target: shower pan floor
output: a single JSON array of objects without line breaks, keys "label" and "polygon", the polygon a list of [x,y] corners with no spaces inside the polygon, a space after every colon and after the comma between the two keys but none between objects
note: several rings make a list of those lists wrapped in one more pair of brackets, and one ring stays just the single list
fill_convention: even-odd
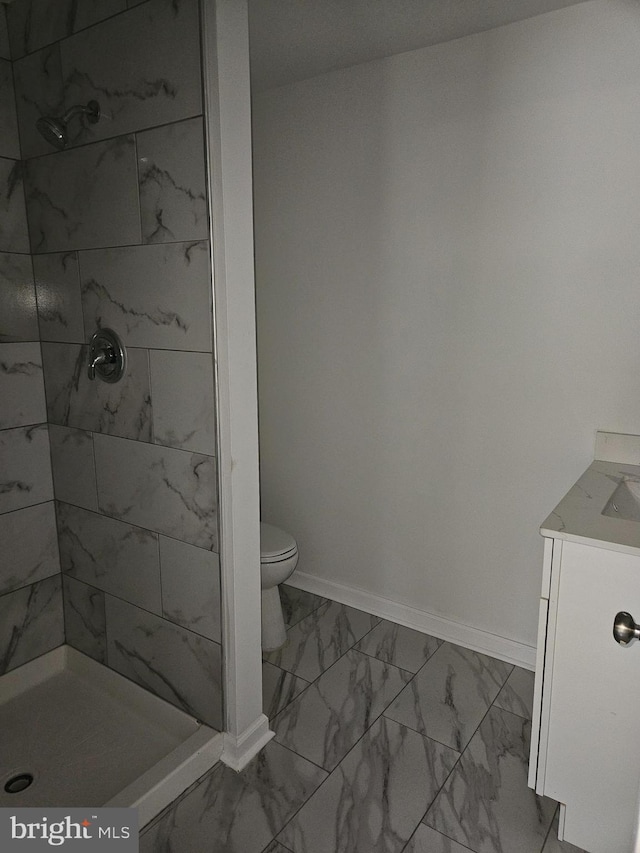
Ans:
[{"label": "shower pan floor", "polygon": [[[63,806],[138,806],[141,827],[212,766],[220,756],[222,736],[166,702],[68,646],[63,646],[7,674],[0,679],[0,807]],[[4,788],[13,778],[25,774],[33,777],[33,782],[19,793],[8,793]]]}]

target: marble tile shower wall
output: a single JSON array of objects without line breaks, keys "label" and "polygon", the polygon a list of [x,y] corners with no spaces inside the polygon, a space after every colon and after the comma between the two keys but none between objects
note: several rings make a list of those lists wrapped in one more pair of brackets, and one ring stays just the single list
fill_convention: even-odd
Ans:
[{"label": "marble tile shower wall", "polygon": [[61,644],[64,640],[63,606],[44,386],[33,271],[30,257],[15,99],[5,7],[0,4],[0,675]]},{"label": "marble tile shower wall", "polygon": [[[222,723],[220,622],[211,293],[201,87],[199,12],[197,0],[16,0],[8,9],[8,26],[14,69],[18,125],[25,167],[25,194],[39,314],[63,587],[67,642],[219,729]],[[127,347],[128,363],[124,378],[114,385],[87,379],[87,341],[98,326],[114,328]],[[94,126],[72,119],[67,149],[56,152],[35,130],[39,115],[57,115],[92,98],[100,102],[101,118]]]}]

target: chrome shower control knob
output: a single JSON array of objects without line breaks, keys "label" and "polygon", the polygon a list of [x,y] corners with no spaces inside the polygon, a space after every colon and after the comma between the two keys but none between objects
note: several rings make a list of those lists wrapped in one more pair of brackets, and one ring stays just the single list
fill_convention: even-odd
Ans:
[{"label": "chrome shower control knob", "polygon": [[97,377],[108,383],[113,383],[119,381],[125,373],[127,360],[125,348],[117,334],[110,329],[104,328],[98,330],[92,337],[89,344],[88,363],[88,376],[91,381]]},{"label": "chrome shower control knob", "polygon": [[619,644],[627,646],[633,639],[640,639],[640,625],[636,624],[632,616],[628,612],[620,611],[615,616],[613,627],[613,637]]}]

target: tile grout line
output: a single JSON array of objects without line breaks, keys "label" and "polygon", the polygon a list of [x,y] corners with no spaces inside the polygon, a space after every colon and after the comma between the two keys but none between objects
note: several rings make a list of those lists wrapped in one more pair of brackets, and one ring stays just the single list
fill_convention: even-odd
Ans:
[{"label": "tile grout line", "polygon": [[[320,784],[299,807],[283,825],[269,843],[270,845],[274,842],[281,843],[278,839],[278,835],[288,826],[311,799],[333,775],[335,771],[339,769],[342,764],[363,739],[376,723],[381,719],[391,719],[384,716],[384,712],[389,706],[405,688],[409,684],[412,679],[411,677],[407,683],[402,685],[394,696],[390,700],[389,702],[362,733],[334,767],[330,770],[318,764],[312,760],[302,755],[292,748],[285,745],[276,740],[275,742],[284,747],[297,756],[302,759],[309,762],[315,766],[318,767],[328,774],[326,777]],[[317,680],[341,659],[346,655],[348,651],[358,651],[351,646],[344,654],[322,673],[317,678]],[[378,661],[389,667],[390,666],[402,672],[409,672],[387,661]],[[435,740],[432,738],[428,738],[424,735],[418,732],[420,736],[428,740]],[[442,788],[438,788],[433,799],[434,799]],[[402,725],[396,721],[389,720],[397,725]],[[454,763],[454,767],[455,767],[460,756],[460,754]],[[372,657],[361,652],[359,653],[366,657]],[[416,831],[422,821],[420,821],[416,827]],[[432,804],[430,802],[429,809]],[[264,849],[266,850],[269,845]],[[411,729],[408,726],[406,728]],[[360,642],[359,640],[355,642]],[[442,744],[441,744],[443,746],[447,746]]]}]

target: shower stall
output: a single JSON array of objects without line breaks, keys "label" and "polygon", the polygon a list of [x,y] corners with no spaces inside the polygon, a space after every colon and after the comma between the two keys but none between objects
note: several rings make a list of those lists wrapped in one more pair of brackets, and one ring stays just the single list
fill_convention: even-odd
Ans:
[{"label": "shower stall", "polygon": [[[259,671],[259,640],[249,628],[247,650],[237,655],[233,640],[223,659],[223,634],[231,633],[240,610],[259,607],[259,551],[255,576],[246,568],[246,595],[221,608],[219,483],[225,487],[224,429],[232,419],[225,408],[222,428],[216,421],[216,371],[210,204],[211,170],[207,137],[221,119],[206,116],[211,55],[202,63],[203,12],[197,0],[119,0],[83,5],[64,0],[16,0],[0,11],[0,580],[0,805],[138,805],[141,826],[226,753],[229,764],[240,767],[270,735],[250,687],[249,717],[238,715],[237,691],[225,698],[223,685]],[[127,354],[120,381],[103,381],[89,369],[89,339],[112,328]],[[233,571],[233,540],[228,536],[226,572]],[[202,0],[210,14],[216,4]]]}]

